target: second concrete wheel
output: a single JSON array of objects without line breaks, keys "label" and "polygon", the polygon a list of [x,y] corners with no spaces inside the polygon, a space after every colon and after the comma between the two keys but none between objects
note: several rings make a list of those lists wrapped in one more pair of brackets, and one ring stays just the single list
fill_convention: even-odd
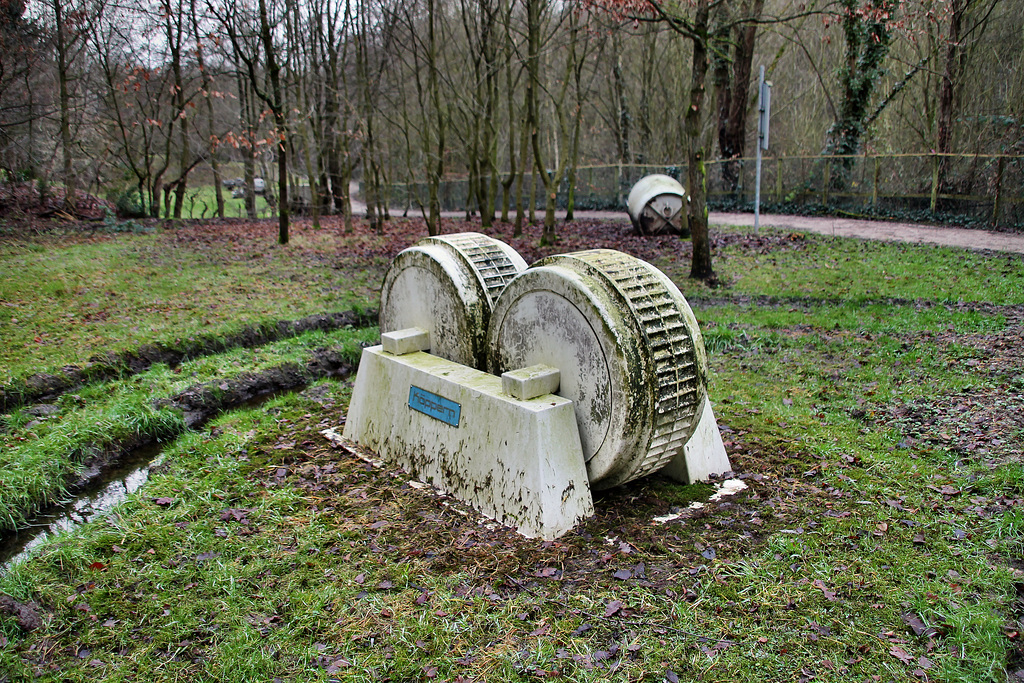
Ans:
[{"label": "second concrete wheel", "polygon": [[641,260],[618,251],[598,249],[550,257],[536,263],[508,283],[495,304],[488,331],[489,369],[495,374],[540,363],[559,368],[562,380],[557,394],[573,400],[590,483],[596,489],[608,488],[657,471],[680,453],[696,427],[706,392],[707,362],[702,337],[692,312],[679,290],[660,270]]}]

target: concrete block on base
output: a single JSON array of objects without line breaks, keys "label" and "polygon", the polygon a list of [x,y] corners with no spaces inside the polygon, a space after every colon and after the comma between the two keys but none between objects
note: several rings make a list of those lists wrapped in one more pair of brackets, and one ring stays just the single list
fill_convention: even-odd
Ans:
[{"label": "concrete block on base", "polygon": [[593,514],[593,504],[573,404],[569,399],[547,394],[528,400],[518,400],[503,392],[501,378],[420,351],[398,356],[385,353],[381,346],[364,348],[343,436],[378,453],[387,461],[398,464],[416,477],[435,486],[528,537],[553,540]]},{"label": "concrete block on base", "polygon": [[695,482],[707,480],[711,475],[719,475],[732,470],[709,399],[705,398],[700,418],[695,431],[685,445],[683,451],[668,463],[661,471],[668,476],[683,483],[691,484]]},{"label": "concrete block on base", "polygon": [[430,342],[429,331],[414,327],[381,334],[382,347],[385,351],[394,355],[402,355],[418,351],[430,351]]},{"label": "concrete block on base", "polygon": [[507,372],[501,374],[502,390],[506,393],[520,400],[527,400],[547,394],[553,394],[558,390],[560,382],[560,371],[556,368],[541,364]]}]

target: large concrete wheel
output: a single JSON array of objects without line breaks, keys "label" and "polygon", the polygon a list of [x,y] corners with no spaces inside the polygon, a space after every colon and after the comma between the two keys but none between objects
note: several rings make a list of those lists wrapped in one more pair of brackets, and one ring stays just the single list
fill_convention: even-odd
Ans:
[{"label": "large concrete wheel", "polygon": [[506,286],[492,312],[488,335],[490,371],[495,374],[540,363],[559,368],[561,377],[558,394],[573,400],[590,483],[596,489],[611,487],[657,471],[678,454],[696,428],[706,393],[707,360],[702,338],[691,309],[676,286],[659,270],[643,261],[617,251],[600,249],[550,257],[535,263]]},{"label": "large concrete wheel", "polygon": [[381,333],[414,327],[425,329],[430,333],[431,353],[458,363],[481,369],[486,367],[485,335],[493,303],[507,282],[526,268],[526,262],[509,245],[484,235],[470,232],[427,238],[399,253],[393,261],[382,286],[379,316]]}]

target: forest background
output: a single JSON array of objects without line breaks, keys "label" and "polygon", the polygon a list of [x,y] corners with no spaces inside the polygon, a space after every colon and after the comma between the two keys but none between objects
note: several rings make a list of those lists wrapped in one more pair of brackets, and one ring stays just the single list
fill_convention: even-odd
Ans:
[{"label": "forest background", "polygon": [[649,171],[677,175],[692,194],[689,219],[696,235],[706,231],[706,198],[732,206],[750,205],[756,130],[758,65],[774,83],[770,157],[765,166],[766,197],[777,203],[827,204],[855,197],[872,209],[895,197],[904,210],[948,211],[1020,228],[1024,125],[1024,6],[1020,0],[257,0],[0,0],[0,185],[32,187],[42,200],[56,196],[71,215],[79,192],[107,197],[123,216],[184,217],[279,214],[279,241],[288,241],[288,213],[351,215],[350,190],[359,181],[371,225],[379,226],[393,208],[423,212],[433,234],[443,207],[479,213],[484,228],[516,209],[516,233],[537,207],[546,209],[544,240],[554,240],[554,208],[621,206],[631,184]]}]

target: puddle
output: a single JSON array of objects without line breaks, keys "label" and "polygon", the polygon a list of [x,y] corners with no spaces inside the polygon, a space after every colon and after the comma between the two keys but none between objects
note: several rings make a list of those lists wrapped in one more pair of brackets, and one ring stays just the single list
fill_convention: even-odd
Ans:
[{"label": "puddle", "polygon": [[27,526],[17,531],[0,535],[0,568],[4,568],[29,556],[31,551],[56,534],[62,533],[101,516],[138,489],[148,480],[150,468],[161,453],[164,444],[157,443],[144,446],[134,450],[119,461],[117,465],[106,470],[92,481],[72,499],[64,503],[52,505],[40,511],[32,518]]}]

